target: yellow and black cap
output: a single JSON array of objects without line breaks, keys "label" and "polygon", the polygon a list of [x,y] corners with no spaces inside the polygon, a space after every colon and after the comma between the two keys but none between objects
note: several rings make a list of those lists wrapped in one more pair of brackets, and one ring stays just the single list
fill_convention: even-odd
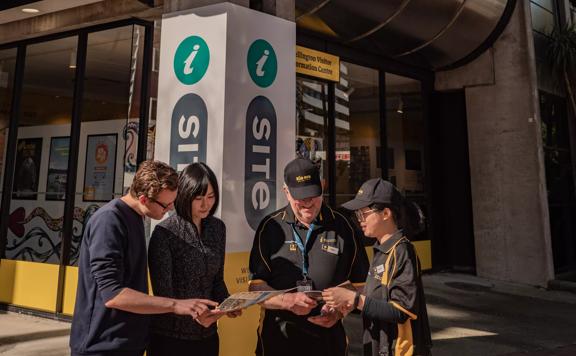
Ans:
[{"label": "yellow and black cap", "polygon": [[284,170],[284,180],[292,197],[299,200],[323,195],[322,194],[322,189],[318,167],[310,160],[302,158],[296,158],[287,164]]},{"label": "yellow and black cap", "polygon": [[375,178],[367,181],[360,187],[354,199],[347,202],[341,206],[349,210],[356,210],[368,207],[374,204],[389,204],[394,205],[402,203],[403,199],[402,195],[393,184],[380,178]]}]

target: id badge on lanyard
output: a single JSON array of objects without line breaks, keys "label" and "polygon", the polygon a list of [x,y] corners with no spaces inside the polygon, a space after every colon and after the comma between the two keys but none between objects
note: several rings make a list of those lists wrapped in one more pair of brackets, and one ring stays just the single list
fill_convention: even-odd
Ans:
[{"label": "id badge on lanyard", "polygon": [[308,258],[308,254],[306,250],[306,245],[311,235],[314,228],[314,224],[311,224],[308,230],[305,242],[302,241],[294,226],[293,227],[293,231],[294,239],[299,250],[301,251],[303,263],[302,268],[302,273],[303,279],[296,282],[297,290],[298,292],[302,292],[309,291],[313,290],[313,282],[308,276],[308,269],[309,265]]}]

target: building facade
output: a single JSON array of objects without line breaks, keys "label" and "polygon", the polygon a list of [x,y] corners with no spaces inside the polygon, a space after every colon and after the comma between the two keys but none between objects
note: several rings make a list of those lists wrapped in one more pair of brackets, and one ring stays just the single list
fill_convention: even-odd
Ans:
[{"label": "building facade", "polygon": [[[326,200],[334,207],[351,198],[363,181],[375,177],[387,178],[422,207],[427,217],[427,230],[414,239],[425,269],[463,271],[484,277],[546,287],[551,280],[573,278],[576,267],[574,152],[575,127],[565,88],[557,82],[545,55],[553,28],[572,22],[575,10],[567,0],[495,1],[421,1],[365,2],[270,0],[233,0],[232,4],[294,23],[294,58],[279,58],[294,63],[294,91],[285,95],[293,102],[294,114],[290,121],[293,146],[277,148],[316,161],[321,168]],[[162,19],[222,2],[214,0],[85,0],[72,2],[16,0],[0,5],[0,257],[0,303],[65,317],[73,312],[77,260],[84,224],[96,209],[127,190],[139,162],[158,155],[158,137],[170,136],[157,109],[163,105],[161,88]],[[247,288],[247,251],[240,247],[227,250],[226,280],[232,292]],[[241,321],[224,321],[223,330],[240,339],[255,336]],[[248,322],[254,323],[258,316],[248,312]]]}]

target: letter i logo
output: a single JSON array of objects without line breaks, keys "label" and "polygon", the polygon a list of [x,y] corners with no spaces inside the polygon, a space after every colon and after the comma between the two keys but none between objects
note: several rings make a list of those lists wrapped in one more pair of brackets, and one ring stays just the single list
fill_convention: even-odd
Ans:
[{"label": "letter i logo", "polygon": [[258,77],[262,77],[265,73],[263,69],[264,66],[269,56],[269,50],[265,50],[264,53],[260,59],[256,63],[256,74]]},{"label": "letter i logo", "polygon": [[250,75],[255,84],[263,88],[270,86],[274,82],[277,72],[277,58],[273,47],[266,41],[262,39],[258,39],[251,44],[248,51],[247,60],[247,66]]},{"label": "letter i logo", "polygon": [[188,56],[184,62],[185,64],[183,72],[187,75],[192,74],[193,70],[192,64],[200,48],[200,44],[193,45],[193,49],[189,56]]},{"label": "letter i logo", "polygon": [[210,59],[210,54],[209,49],[205,41],[201,37],[195,36],[190,36],[182,41],[178,46],[174,56],[173,66],[176,77],[184,84],[191,85],[201,80],[207,71]]}]

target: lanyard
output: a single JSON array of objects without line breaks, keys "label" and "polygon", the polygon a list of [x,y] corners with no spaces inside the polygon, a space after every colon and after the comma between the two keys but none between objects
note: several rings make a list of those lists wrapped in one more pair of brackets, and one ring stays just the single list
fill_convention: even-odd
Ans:
[{"label": "lanyard", "polygon": [[314,224],[310,224],[310,226],[307,232],[305,242],[302,241],[300,236],[296,230],[295,223],[292,226],[294,238],[295,242],[302,254],[303,263],[302,270],[304,278],[306,279],[308,274],[308,268],[309,264],[308,259],[308,254],[306,250],[306,245],[310,238],[314,228]]}]

